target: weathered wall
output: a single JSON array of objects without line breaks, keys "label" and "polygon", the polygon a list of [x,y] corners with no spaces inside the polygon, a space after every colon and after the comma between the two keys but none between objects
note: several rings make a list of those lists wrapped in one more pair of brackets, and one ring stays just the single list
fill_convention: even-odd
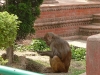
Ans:
[{"label": "weathered wall", "polygon": [[95,35],[88,37],[87,42],[87,52],[86,55],[87,53],[86,58],[86,72],[87,74],[85,75],[100,75],[100,34],[96,34],[98,35]]},{"label": "weathered wall", "polygon": [[43,37],[46,32],[53,32],[61,36],[65,37],[68,36],[66,37],[70,36],[68,37],[73,36],[70,38],[75,38],[76,36],[76,39],[79,33],[79,26],[82,26],[90,24],[92,19],[92,15],[98,13],[100,13],[100,3],[87,3],[85,4],[59,4],[43,5],[41,7],[41,13],[40,17],[36,20],[34,27],[36,31],[36,37]]}]

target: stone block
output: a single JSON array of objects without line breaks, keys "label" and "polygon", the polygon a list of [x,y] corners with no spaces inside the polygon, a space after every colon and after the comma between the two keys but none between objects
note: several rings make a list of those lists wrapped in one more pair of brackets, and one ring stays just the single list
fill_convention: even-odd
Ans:
[{"label": "stone block", "polygon": [[86,75],[100,75],[100,34],[96,34],[98,35],[95,35],[88,37],[87,42],[87,48],[86,61]]}]

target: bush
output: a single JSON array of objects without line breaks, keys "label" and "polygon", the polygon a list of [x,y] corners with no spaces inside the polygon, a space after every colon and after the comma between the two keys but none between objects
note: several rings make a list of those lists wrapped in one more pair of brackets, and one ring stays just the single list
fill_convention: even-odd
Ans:
[{"label": "bush", "polygon": [[31,45],[31,49],[32,47],[34,51],[40,51],[49,50],[49,48],[46,44],[46,42],[40,39],[37,39],[33,40],[33,41]]},{"label": "bush", "polygon": [[71,46],[72,55],[72,59],[79,60],[77,61],[85,59],[86,53],[86,49],[84,48],[77,48],[73,46]]},{"label": "bush", "polygon": [[42,4],[43,0],[8,0],[7,4],[8,3],[9,4],[5,7],[7,7],[7,11],[10,13],[16,14],[19,18],[20,22],[21,21],[23,22],[20,24],[17,36],[17,39],[23,39],[30,33],[34,33],[35,31],[33,25],[34,27],[34,23],[36,19],[40,14],[40,5]]},{"label": "bush", "polygon": [[[24,46],[23,45],[17,46],[19,45],[16,46],[17,50],[24,51],[28,51],[26,50],[33,51],[46,51],[51,49],[46,45],[46,42],[40,39],[34,39],[31,44],[32,45]],[[71,45],[70,48],[71,46],[72,55],[72,59],[74,59],[78,61],[85,59],[86,52],[85,48],[78,48],[74,46]]]},{"label": "bush", "polygon": [[17,16],[13,14],[9,14],[9,13],[5,11],[6,12],[0,12],[0,48],[4,47],[5,48],[6,48],[12,45],[13,43],[14,45],[14,41],[16,40],[17,31],[19,26],[18,24],[22,23],[19,21],[18,22],[18,17]]},{"label": "bush", "polygon": [[0,55],[0,65],[5,65],[8,61],[9,60],[4,60]]},{"label": "bush", "polygon": [[15,49],[21,51],[28,51],[26,50],[31,51],[41,51],[50,50],[48,46],[47,47],[46,42],[40,39],[33,39],[32,43],[31,44],[26,46],[22,45],[15,45]]}]

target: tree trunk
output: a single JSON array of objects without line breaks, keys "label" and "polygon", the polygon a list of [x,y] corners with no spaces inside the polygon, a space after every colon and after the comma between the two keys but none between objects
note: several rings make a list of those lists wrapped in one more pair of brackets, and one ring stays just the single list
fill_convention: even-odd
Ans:
[{"label": "tree trunk", "polygon": [[13,61],[13,46],[10,46],[10,47],[6,49],[6,52],[8,61],[8,65],[11,65]]}]

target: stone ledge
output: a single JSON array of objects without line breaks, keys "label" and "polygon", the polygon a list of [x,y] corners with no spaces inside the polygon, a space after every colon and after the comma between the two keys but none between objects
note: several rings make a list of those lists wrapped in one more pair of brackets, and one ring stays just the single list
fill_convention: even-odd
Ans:
[{"label": "stone ledge", "polygon": [[78,26],[87,25],[91,23],[91,21],[85,21],[87,22],[84,21],[82,22],[76,22],[70,23],[72,22],[69,23],[57,25],[59,24],[56,25],[52,25],[44,26],[34,26],[34,27],[36,31],[39,30],[45,30],[49,29],[62,28],[67,27],[66,29],[68,29],[68,27],[79,27],[78,28],[80,27]]},{"label": "stone ledge", "polygon": [[49,22],[39,23],[35,23],[34,26],[45,26],[58,24],[70,23],[73,22],[71,23],[75,22],[84,21],[89,21],[93,19],[91,18],[85,18],[81,19],[77,19],[71,20],[59,21]]},{"label": "stone ledge", "polygon": [[84,36],[84,35],[87,36],[88,36],[100,33],[100,26],[90,25],[86,26],[80,26],[79,29],[79,33]]},{"label": "stone ledge", "polygon": [[43,4],[54,4],[59,2],[57,1],[47,1],[43,2]]},{"label": "stone ledge", "polygon": [[58,3],[58,1],[54,0],[44,0],[43,3],[44,4],[51,4]]},{"label": "stone ledge", "polygon": [[[38,18],[35,22],[34,27],[36,31],[36,35],[39,37],[41,37],[47,32],[53,32],[59,34],[61,36],[65,36],[63,37],[70,36],[79,35],[79,26],[85,26],[91,24],[92,20],[93,22],[93,18],[92,14],[99,13],[100,9],[100,3],[89,3],[75,4],[73,3],[63,4],[57,3],[59,4],[45,4],[41,5],[41,13],[40,18]],[[91,30],[90,32],[92,33]],[[70,33],[73,32],[75,33]]]},{"label": "stone ledge", "polygon": [[41,5],[41,7],[40,7],[42,12],[47,11],[54,11],[65,10],[78,9],[82,9],[95,8],[100,8],[100,3],[95,4],[91,3],[93,4],[72,4],[74,5],[68,4],[70,5],[66,4],[66,5],[55,4]]},{"label": "stone ledge", "polygon": [[81,31],[82,29],[85,30],[83,29],[90,30],[100,30],[100,26],[90,25],[86,26],[81,26],[79,27]]},{"label": "stone ledge", "polygon": [[100,14],[93,14],[93,19],[100,19]]},{"label": "stone ledge", "polygon": [[100,23],[92,23],[92,25],[94,25],[97,26],[95,25],[100,26]]},{"label": "stone ledge", "polygon": [[82,35],[81,34],[79,39],[84,40],[88,40],[86,39],[90,36],[86,35],[88,36],[84,35],[85,36]]},{"label": "stone ledge", "polygon": [[84,15],[80,16],[67,16],[57,17],[53,18],[55,17],[51,18],[45,18],[41,19],[40,17],[40,19],[38,18],[35,22],[35,23],[48,22],[59,21],[70,20],[77,19],[88,18],[92,18],[92,15]]},{"label": "stone ledge", "polygon": [[100,14],[95,14],[92,16],[100,17]]},{"label": "stone ledge", "polygon": [[95,16],[92,18],[96,19],[100,19],[100,16]]},{"label": "stone ledge", "polygon": [[70,36],[62,37],[62,39],[67,40],[72,40],[79,39],[81,37],[78,35],[73,35],[75,36]]}]

